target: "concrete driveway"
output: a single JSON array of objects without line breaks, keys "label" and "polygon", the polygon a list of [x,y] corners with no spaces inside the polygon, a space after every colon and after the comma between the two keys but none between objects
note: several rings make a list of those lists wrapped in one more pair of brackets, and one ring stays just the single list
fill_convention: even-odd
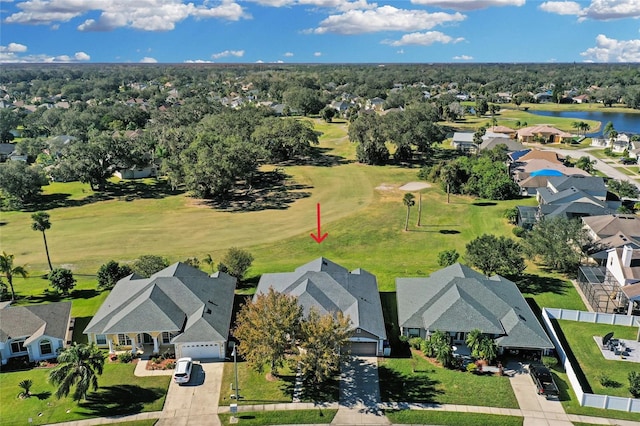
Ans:
[{"label": "concrete driveway", "polygon": [[191,380],[187,384],[179,385],[172,381],[168,391],[161,417],[155,425],[162,426],[219,426],[220,422],[217,415],[224,362],[202,361],[194,363]]},{"label": "concrete driveway", "polygon": [[338,425],[361,425],[390,424],[380,408],[380,396],[377,357],[353,357],[351,361],[342,365],[341,369],[339,409],[331,424]]},{"label": "concrete driveway", "polygon": [[534,383],[528,372],[528,365],[520,363],[511,363],[505,367],[514,374],[510,376],[510,381],[524,419],[523,426],[570,426],[573,424],[565,412],[560,401],[556,398],[552,399],[548,399],[538,394]]}]

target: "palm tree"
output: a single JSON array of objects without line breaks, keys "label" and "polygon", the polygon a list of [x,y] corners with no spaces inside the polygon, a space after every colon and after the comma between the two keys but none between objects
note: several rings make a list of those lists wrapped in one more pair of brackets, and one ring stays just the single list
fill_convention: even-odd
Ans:
[{"label": "palm tree", "polygon": [[30,389],[31,388],[33,383],[31,379],[27,379],[22,381],[17,385],[24,391],[20,393],[20,396],[24,398],[28,398],[31,396]]},{"label": "palm tree", "polygon": [[482,359],[483,359],[490,363],[497,357],[497,349],[498,351],[497,345],[494,340],[487,336],[485,336],[480,343],[479,349]]},{"label": "palm tree", "polygon": [[33,221],[31,226],[33,231],[38,231],[42,232],[48,264],[51,272],[53,270],[49,254],[48,246],[45,231],[51,228],[50,216],[47,212],[40,211],[39,212],[33,213],[31,217]]},{"label": "palm tree", "polygon": [[467,335],[465,341],[470,350],[471,354],[474,358],[479,358],[479,347],[481,342],[483,338],[483,332],[479,329],[472,329]]},{"label": "palm tree", "polygon": [[211,255],[212,254],[207,254],[205,258],[204,257],[203,262],[208,264],[209,265],[210,265],[212,275],[214,272],[214,260]]},{"label": "palm tree", "polygon": [[403,198],[403,204],[408,207],[407,208],[407,212],[405,224],[405,231],[408,231],[408,224],[409,220],[410,208],[415,205],[415,199],[414,195],[410,193],[406,193]]},{"label": "palm tree", "polygon": [[105,361],[105,356],[101,350],[93,343],[89,345],[75,343],[59,353],[58,360],[59,365],[50,372],[49,377],[50,382],[57,386],[56,395],[58,399],[69,395],[72,386],[76,386],[73,395],[73,399],[77,401],[81,399],[85,399],[91,386],[95,392],[98,387],[98,383],[97,376],[102,374]]},{"label": "palm tree", "polygon": [[9,283],[12,295],[12,302],[16,300],[15,293],[13,283],[13,275],[19,275],[25,278],[28,274],[24,266],[13,266],[14,258],[14,254],[7,254],[4,250],[0,256],[0,273],[4,274],[7,279]]}]

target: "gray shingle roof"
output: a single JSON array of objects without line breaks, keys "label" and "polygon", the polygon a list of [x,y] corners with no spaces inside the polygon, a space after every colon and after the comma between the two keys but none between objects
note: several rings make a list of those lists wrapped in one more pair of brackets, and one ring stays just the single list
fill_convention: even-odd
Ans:
[{"label": "gray shingle roof", "polygon": [[477,328],[485,333],[501,335],[496,341],[499,346],[525,348],[552,348],[553,345],[515,284],[499,275],[487,277],[463,265],[458,263],[437,271],[425,278],[396,278],[399,325],[405,328],[415,328],[456,332],[468,332]]},{"label": "gray shingle roof", "polygon": [[0,341],[5,343],[9,339],[20,337],[36,335],[38,336],[45,335],[63,340],[65,339],[70,317],[71,307],[71,302],[57,302],[55,303],[15,307],[11,306],[0,309]]},{"label": "gray shingle roof", "polygon": [[142,278],[132,275],[120,280],[112,290],[86,328],[84,333],[109,334],[136,332],[164,331],[180,333],[173,342],[219,341],[227,339],[232,312],[236,279],[226,274],[218,273],[210,277],[204,272],[185,264],[178,262],[160,271],[148,278]]},{"label": "gray shingle roof", "polygon": [[297,297],[306,314],[312,306],[317,308],[320,314],[333,313],[340,311],[349,316],[354,328],[358,328],[375,335],[382,339],[387,339],[376,277],[367,271],[359,269],[350,272],[345,268],[327,259],[321,257],[297,268],[293,273],[271,273],[263,274],[259,282],[256,292],[256,296],[268,292],[269,288],[281,293],[292,295]]}]

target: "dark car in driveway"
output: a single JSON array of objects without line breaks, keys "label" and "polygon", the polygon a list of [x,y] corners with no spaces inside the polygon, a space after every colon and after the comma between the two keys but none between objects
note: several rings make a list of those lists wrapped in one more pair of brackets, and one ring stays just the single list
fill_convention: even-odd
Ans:
[{"label": "dark car in driveway", "polygon": [[551,397],[557,397],[559,394],[558,388],[549,369],[543,365],[535,365],[533,364],[529,366],[529,371],[537,390],[538,395],[544,395],[547,399]]}]

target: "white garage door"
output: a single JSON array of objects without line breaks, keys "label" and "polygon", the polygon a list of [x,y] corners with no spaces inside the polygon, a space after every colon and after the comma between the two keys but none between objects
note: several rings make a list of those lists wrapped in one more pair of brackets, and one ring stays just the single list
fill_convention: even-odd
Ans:
[{"label": "white garage door", "polygon": [[184,344],[180,345],[181,348],[179,357],[190,357],[195,360],[216,358],[216,359],[220,357],[220,345],[217,343],[207,342],[209,343],[196,343]]}]

